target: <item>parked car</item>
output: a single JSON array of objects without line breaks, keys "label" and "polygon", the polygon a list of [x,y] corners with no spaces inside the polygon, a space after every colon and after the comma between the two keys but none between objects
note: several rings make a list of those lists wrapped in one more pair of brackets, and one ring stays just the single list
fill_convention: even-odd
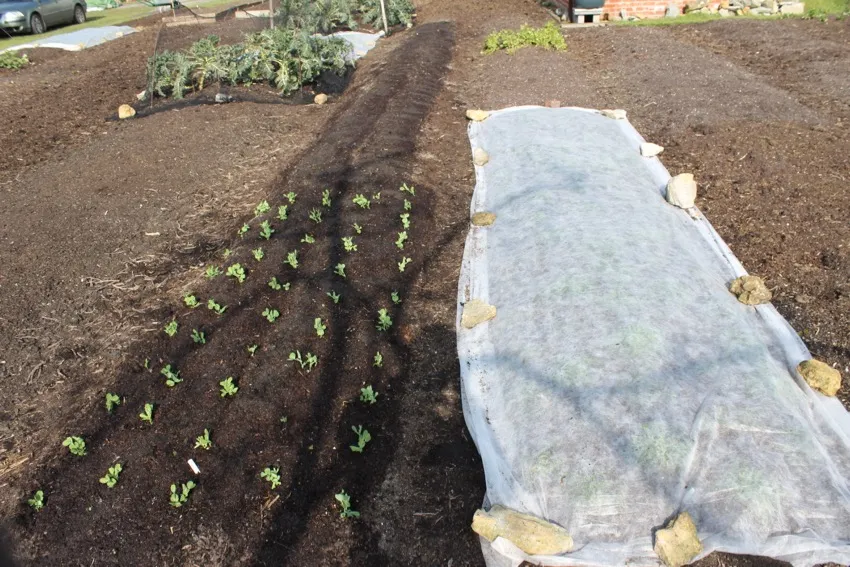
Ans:
[{"label": "parked car", "polygon": [[0,0],[0,28],[8,32],[30,33],[37,34],[43,33],[48,27],[70,23],[79,24],[86,21],[87,5],[85,0]]}]

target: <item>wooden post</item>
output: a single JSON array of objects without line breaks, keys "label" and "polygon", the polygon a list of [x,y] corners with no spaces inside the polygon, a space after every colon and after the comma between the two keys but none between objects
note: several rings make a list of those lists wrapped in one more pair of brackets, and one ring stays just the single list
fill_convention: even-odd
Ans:
[{"label": "wooden post", "polygon": [[270,29],[274,29],[274,17],[273,4],[273,0],[269,0],[269,11],[270,25]]},{"label": "wooden post", "polygon": [[380,0],[381,10],[383,23],[385,34],[386,35],[388,35],[388,29],[386,13],[385,4],[385,0]]}]

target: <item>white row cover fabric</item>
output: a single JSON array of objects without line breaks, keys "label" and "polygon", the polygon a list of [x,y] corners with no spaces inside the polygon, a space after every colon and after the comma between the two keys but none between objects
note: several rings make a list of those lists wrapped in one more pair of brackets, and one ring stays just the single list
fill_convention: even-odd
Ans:
[{"label": "white row cover fabric", "polygon": [[120,38],[135,32],[135,29],[129,26],[102,26],[81,29],[75,31],[51,36],[34,40],[28,43],[1,50],[0,52],[36,48],[54,48],[69,51],[78,51]]},{"label": "white row cover fabric", "polygon": [[[664,190],[669,175],[658,159],[640,157],[641,137],[626,120],[615,120],[585,109],[523,107],[494,112],[485,121],[469,123],[471,147],[486,150],[490,161],[476,169],[476,185],[470,212],[489,211],[498,215],[493,226],[469,228],[459,284],[457,332],[465,419],[483,460],[486,478],[485,507],[496,503],[565,526],[575,541],[575,550],[563,556],[528,557],[504,538],[482,542],[488,566],[517,565],[524,559],[543,565],[583,566],[658,565],[651,533],[680,511],[692,514],[706,554],[716,550],[774,557],[801,566],[830,561],[850,564],[850,416],[838,401],[812,391],[794,369],[810,355],[794,331],[771,305],[751,307],[739,303],[726,286],[745,271],[705,218],[665,203]],[[459,325],[464,302],[477,298],[497,307],[497,317],[468,330]]]}]

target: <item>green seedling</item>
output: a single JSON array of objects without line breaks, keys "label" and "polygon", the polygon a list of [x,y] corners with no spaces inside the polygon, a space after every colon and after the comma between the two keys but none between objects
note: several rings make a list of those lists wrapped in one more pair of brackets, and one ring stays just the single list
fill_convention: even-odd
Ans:
[{"label": "green seedling", "polygon": [[311,244],[315,243],[315,239],[311,234],[307,233],[301,240],[302,243]]},{"label": "green seedling", "polygon": [[411,224],[409,218],[410,220],[410,213],[401,213],[400,217],[403,227],[405,230],[409,229]]},{"label": "green seedling", "polygon": [[209,450],[211,448],[212,444],[209,431],[208,429],[204,429],[203,435],[198,436],[195,443],[194,448],[201,448],[205,450]]},{"label": "green seedling", "polygon": [[209,279],[211,279],[221,275],[221,271],[218,267],[213,265],[210,265],[206,267],[205,276]]},{"label": "green seedling", "polygon": [[403,249],[404,248],[404,244],[408,237],[407,231],[403,231],[398,233],[398,237],[395,243],[396,245],[399,249]]},{"label": "green seedling", "polygon": [[330,189],[325,189],[322,194],[322,205],[329,208],[331,207]]},{"label": "green seedling", "polygon": [[186,306],[190,308],[195,308],[201,305],[197,299],[195,295],[191,294],[186,294],[183,299]]},{"label": "green seedling", "polygon": [[397,305],[401,303],[402,301],[398,292],[396,291],[392,291],[391,294],[391,299],[393,303],[393,304]]},{"label": "green seedling", "polygon": [[371,436],[368,430],[364,430],[362,426],[351,427],[352,431],[358,436],[357,445],[349,445],[352,452],[362,453],[367,443],[371,440]]},{"label": "green seedling", "polygon": [[322,319],[317,317],[314,321],[314,328],[318,337],[324,337],[325,333],[326,327],[322,322]]},{"label": "green seedling", "polygon": [[356,233],[356,234],[360,235],[362,232],[362,227],[357,223],[353,223],[352,227]]},{"label": "green seedling", "polygon": [[296,362],[300,365],[301,369],[305,369],[309,373],[316,365],[318,360],[316,356],[308,352],[303,359],[300,351],[290,352],[288,360]]},{"label": "green seedling", "polygon": [[290,204],[294,204],[296,200],[297,194],[291,191],[285,195]]},{"label": "green seedling", "polygon": [[238,235],[241,237],[245,237],[244,236],[250,229],[250,227],[247,223],[242,225],[238,231]]},{"label": "green seedling", "polygon": [[160,374],[166,377],[166,384],[168,387],[172,387],[184,381],[179,377],[179,371],[173,370],[170,363],[165,366],[161,369]]},{"label": "green seedling", "polygon": [[365,197],[365,196],[361,194],[357,194],[352,200],[354,204],[358,205],[362,208],[370,208],[370,200]]},{"label": "green seedling", "polygon": [[365,403],[374,404],[377,402],[378,393],[374,391],[371,385],[365,387],[360,389],[360,401]]},{"label": "green seedling", "polygon": [[236,386],[232,377],[228,377],[219,383],[221,388],[220,393],[221,398],[228,397],[232,397],[237,393],[239,388]]},{"label": "green seedling", "polygon": [[267,220],[261,223],[260,237],[268,241],[272,235],[276,231],[271,228],[270,222]]},{"label": "green seedling", "polygon": [[235,263],[228,267],[226,274],[227,276],[235,278],[240,284],[244,282],[246,278],[246,273],[243,267],[239,263]]},{"label": "green seedling", "polygon": [[36,512],[40,511],[44,506],[44,492],[41,490],[37,490],[30,499],[27,500],[28,505],[33,508]]},{"label": "green seedling", "polygon": [[386,331],[392,326],[393,322],[386,309],[380,309],[378,313],[378,322],[376,326],[377,330],[382,331]]},{"label": "green seedling", "polygon": [[340,504],[341,510],[340,517],[345,519],[350,518],[360,518],[360,513],[352,509],[351,508],[350,497],[343,489],[339,494],[335,494],[335,498]]},{"label": "green seedling", "polygon": [[121,404],[121,400],[119,396],[115,394],[107,392],[105,396],[105,405],[108,413],[112,413],[113,409]]},{"label": "green seedling", "polygon": [[409,193],[411,196],[415,196],[415,187],[411,186],[409,186],[405,183],[400,187],[400,191]]},{"label": "green seedling", "polygon": [[380,202],[381,195],[381,191],[377,193],[373,194],[372,199],[373,200],[377,202]]},{"label": "green seedling", "polygon": [[139,418],[143,421],[149,423],[147,424],[152,424],[153,419],[153,415],[154,405],[150,403],[145,403],[143,412],[139,414]]},{"label": "green seedling", "polygon": [[339,263],[335,266],[334,271],[334,273],[344,278],[346,278],[345,269],[345,264],[341,263]]},{"label": "green seedling", "polygon": [[279,311],[275,309],[267,308],[261,313],[270,323],[274,323],[274,322],[280,315]]},{"label": "green seedling", "polygon": [[281,284],[279,282],[276,277],[272,277],[268,284],[269,287],[276,291],[280,291],[282,288]]},{"label": "green seedling", "polygon": [[233,256],[233,252],[231,249],[227,248],[222,253],[222,255],[224,259],[228,259],[232,254]]},{"label": "green seedling", "polygon": [[383,357],[380,351],[378,351],[375,355],[373,359],[373,366],[380,367],[384,366],[383,365]]},{"label": "green seedling", "polygon": [[253,357],[258,348],[258,345],[254,344],[248,347],[247,346],[247,350],[250,354],[252,358]]},{"label": "green seedling", "polygon": [[333,300],[334,304],[338,304],[341,298],[341,295],[333,291],[327,293],[328,296]]},{"label": "green seedling", "polygon": [[164,327],[164,331],[168,336],[172,337],[176,335],[178,331],[178,323],[173,319]]},{"label": "green seedling", "polygon": [[288,422],[288,416],[282,416],[279,421],[283,424],[287,424]]},{"label": "green seedling", "polygon": [[275,467],[275,468],[266,467],[260,474],[260,477],[266,480],[270,483],[272,491],[276,488],[281,485],[280,479],[279,468]]},{"label": "green seedling", "polygon": [[284,205],[282,205],[278,207],[277,219],[282,220],[287,220],[288,216],[288,206]]},{"label": "green seedling", "polygon": [[398,269],[400,272],[404,272],[406,268],[407,265],[412,261],[411,258],[407,257],[403,257],[401,261],[397,263]]},{"label": "green seedling", "polygon": [[312,208],[309,214],[309,218],[318,224],[322,222],[322,213],[320,209],[318,208]]},{"label": "green seedling", "polygon": [[118,482],[120,474],[123,468],[120,463],[116,463],[115,465],[110,467],[104,477],[100,478],[99,482],[106,485],[109,488],[113,488]]},{"label": "green seedling", "polygon": [[263,249],[260,247],[252,250],[252,254],[255,260],[259,262],[260,261],[264,258],[264,253]]},{"label": "green seedling", "polygon": [[192,339],[195,344],[205,344],[206,342],[205,333],[202,331],[198,331],[197,329],[193,329],[191,335]]},{"label": "green seedling", "polygon": [[344,248],[346,252],[352,252],[357,251],[357,246],[354,242],[352,237],[342,237],[342,241]]},{"label": "green seedling", "polygon": [[150,370],[150,360],[149,358],[145,358],[143,365],[145,369]]},{"label": "green seedling", "polygon": [[404,199],[404,209],[405,211],[409,211],[412,210],[412,203],[408,199]]},{"label": "green seedling", "polygon": [[255,207],[254,214],[255,216],[259,216],[269,211],[271,207],[267,201],[263,200]]},{"label": "green seedling", "polygon": [[63,440],[62,445],[68,448],[70,452],[74,455],[79,456],[86,456],[86,449],[84,440],[80,437],[76,436],[70,436]]},{"label": "green seedling", "polygon": [[223,306],[217,303],[213,299],[209,299],[207,305],[208,309],[213,311],[220,315],[224,313],[227,308],[226,306]]},{"label": "green seedling", "polygon": [[297,269],[298,266],[297,251],[292,251],[287,254],[287,259],[285,263],[289,264],[293,269]]},{"label": "green seedling", "polygon": [[191,491],[196,487],[196,484],[191,480],[181,485],[181,489],[179,493],[176,484],[172,484],[170,488],[170,502],[171,506],[178,508],[187,502]]}]

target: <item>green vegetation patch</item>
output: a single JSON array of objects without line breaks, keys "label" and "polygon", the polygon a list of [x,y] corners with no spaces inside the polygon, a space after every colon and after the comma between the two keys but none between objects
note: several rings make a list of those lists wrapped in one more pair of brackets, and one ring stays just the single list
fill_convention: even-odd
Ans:
[{"label": "green vegetation patch", "polygon": [[519,30],[503,30],[491,33],[486,39],[483,53],[488,54],[500,50],[505,50],[510,54],[522,48],[532,46],[539,46],[547,49],[566,50],[566,44],[562,34],[554,22],[550,21],[542,27],[534,28],[523,24]]}]

